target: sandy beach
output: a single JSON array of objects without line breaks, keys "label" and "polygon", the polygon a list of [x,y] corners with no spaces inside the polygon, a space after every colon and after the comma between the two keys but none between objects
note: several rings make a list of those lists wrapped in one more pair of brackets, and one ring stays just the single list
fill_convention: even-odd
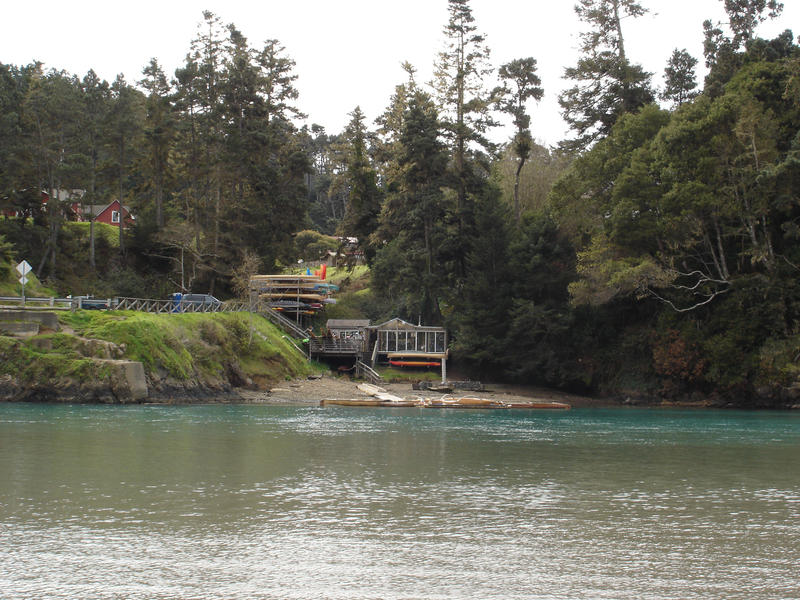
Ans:
[{"label": "sandy beach", "polygon": [[[246,390],[240,392],[245,401],[282,404],[319,404],[322,400],[359,398],[366,395],[357,388],[358,382],[345,377],[335,377],[324,375],[318,378],[281,382],[264,391],[254,391]],[[461,395],[500,400],[505,402],[546,401],[567,403],[574,407],[585,406],[607,406],[615,404],[607,399],[598,399],[570,394],[543,388],[502,384],[485,384],[485,390],[480,392],[454,391],[452,395]],[[412,389],[411,383],[382,383],[381,385],[387,392],[404,398],[425,397],[439,397],[443,394]]]}]

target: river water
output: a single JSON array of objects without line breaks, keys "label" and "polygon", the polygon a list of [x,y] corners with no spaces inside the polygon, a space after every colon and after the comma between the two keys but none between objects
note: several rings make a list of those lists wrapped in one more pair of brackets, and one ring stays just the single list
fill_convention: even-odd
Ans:
[{"label": "river water", "polygon": [[77,406],[0,404],[0,598],[329,599],[734,598],[800,598],[800,413],[619,409],[578,409],[563,412],[408,409],[284,406]]}]

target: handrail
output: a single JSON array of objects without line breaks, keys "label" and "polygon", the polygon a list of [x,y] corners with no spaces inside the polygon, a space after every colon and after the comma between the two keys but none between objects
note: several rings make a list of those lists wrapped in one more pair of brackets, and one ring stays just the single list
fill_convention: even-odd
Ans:
[{"label": "handrail", "polygon": [[309,342],[311,353],[330,353],[357,354],[361,351],[362,342],[359,340],[336,340],[328,338],[311,338]]},{"label": "handrail", "polygon": [[364,375],[368,379],[375,384],[383,382],[383,377],[368,365],[360,360],[356,360],[356,375]]},{"label": "handrail", "polygon": [[255,311],[265,316],[271,320],[277,325],[283,328],[286,332],[294,335],[301,339],[305,339],[307,336],[307,332],[285,316],[274,310],[259,303]]},{"label": "handrail", "polygon": [[[0,302],[19,303],[20,307],[33,308],[69,308],[74,301],[74,299],[68,298],[46,297],[36,297],[9,296],[5,297],[0,297]],[[28,307],[28,304],[43,305],[45,306],[40,306]],[[57,305],[67,305],[65,307]]]}]

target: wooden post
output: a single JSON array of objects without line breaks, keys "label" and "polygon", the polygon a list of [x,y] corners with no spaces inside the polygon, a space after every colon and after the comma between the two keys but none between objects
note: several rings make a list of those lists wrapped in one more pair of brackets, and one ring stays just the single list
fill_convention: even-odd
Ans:
[{"label": "wooden post", "polygon": [[441,364],[442,384],[446,384],[447,380],[446,375],[446,357],[442,357]]}]

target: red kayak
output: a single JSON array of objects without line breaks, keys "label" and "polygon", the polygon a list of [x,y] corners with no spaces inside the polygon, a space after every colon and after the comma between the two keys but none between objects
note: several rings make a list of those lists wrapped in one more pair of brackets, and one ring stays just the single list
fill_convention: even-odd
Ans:
[{"label": "red kayak", "polygon": [[416,361],[394,360],[389,360],[390,364],[393,366],[441,366],[441,362],[427,361]]}]

